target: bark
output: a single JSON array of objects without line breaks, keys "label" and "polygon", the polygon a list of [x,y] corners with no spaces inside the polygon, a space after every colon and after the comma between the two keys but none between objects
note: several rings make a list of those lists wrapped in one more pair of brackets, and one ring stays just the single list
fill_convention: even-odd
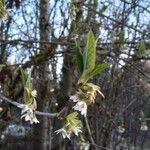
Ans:
[{"label": "bark", "polygon": [[[36,71],[36,87],[38,95],[37,103],[38,105],[38,110],[45,112],[48,111],[49,103],[50,98],[48,94],[49,94],[50,89],[49,76],[49,63],[50,62],[46,61],[45,62],[39,65]],[[47,150],[48,148],[48,141],[49,125],[48,118],[43,116],[38,118],[40,122],[38,125],[35,125],[34,130],[34,140],[33,144],[34,150]],[[49,4],[49,0],[40,0],[40,18],[39,22],[40,28],[40,41],[50,41],[50,29],[48,19],[49,21],[49,12],[50,8]],[[46,51],[50,49],[50,47],[46,44],[41,44],[40,47],[40,51],[44,53]]]}]

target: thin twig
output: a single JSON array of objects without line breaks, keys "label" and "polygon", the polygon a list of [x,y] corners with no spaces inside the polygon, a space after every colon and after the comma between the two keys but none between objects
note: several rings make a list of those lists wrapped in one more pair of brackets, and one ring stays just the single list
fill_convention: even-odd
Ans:
[{"label": "thin twig", "polygon": [[[84,6],[95,13],[95,14],[99,14],[98,15],[104,18],[106,18],[111,21],[117,23],[119,25],[123,24],[122,23],[122,22],[116,20],[116,19],[109,17],[111,16],[104,15],[104,14],[97,11],[86,4],[83,3]],[[150,34],[148,34],[143,32],[139,29],[133,27],[133,26],[126,24],[123,25],[126,26],[126,27],[131,29],[143,35],[143,34],[147,36]]]},{"label": "thin twig", "polygon": [[[51,113],[45,112],[35,111],[35,114],[41,116],[46,116],[50,118],[54,118],[58,116],[58,113]],[[19,107],[21,104],[15,101],[13,101],[10,99],[1,94],[0,95],[0,99],[9,103],[12,104],[12,105],[18,107],[16,108],[21,108]]]},{"label": "thin twig", "polygon": [[92,145],[95,145],[95,142],[92,136],[92,135],[88,121],[87,117],[85,117],[85,122],[86,126],[89,136],[90,141]]}]

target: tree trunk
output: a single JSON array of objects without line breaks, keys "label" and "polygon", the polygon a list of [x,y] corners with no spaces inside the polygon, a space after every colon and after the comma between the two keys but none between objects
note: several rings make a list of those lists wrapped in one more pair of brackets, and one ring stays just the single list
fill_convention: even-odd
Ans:
[{"label": "tree trunk", "polygon": [[[49,80],[49,62],[47,61],[39,65],[36,71],[36,87],[38,95],[37,101],[38,109],[39,111],[43,111],[44,112],[48,111],[50,97],[48,95],[50,90],[49,85],[50,87]],[[40,122],[39,124],[34,126],[34,140],[33,144],[34,150],[47,150],[48,148],[48,137],[49,129],[48,124],[49,126],[48,118],[43,116],[38,118]],[[50,41],[50,35],[49,18],[49,13],[50,9],[49,0],[40,0],[40,18],[39,22],[40,28],[40,41]],[[43,45],[41,42],[40,47],[40,52],[43,53],[46,51],[50,50],[50,48],[48,45],[44,43]]]}]

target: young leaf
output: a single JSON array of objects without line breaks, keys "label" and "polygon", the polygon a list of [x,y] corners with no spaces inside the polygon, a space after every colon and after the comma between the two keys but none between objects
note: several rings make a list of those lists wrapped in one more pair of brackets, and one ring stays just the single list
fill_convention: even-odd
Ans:
[{"label": "young leaf", "polygon": [[92,31],[89,31],[87,38],[87,42],[85,51],[83,53],[83,66],[84,64],[83,72],[81,78],[80,78],[78,83],[85,83],[89,80],[90,76],[90,72],[95,68],[96,54],[96,48],[97,40],[96,40],[94,35]]},{"label": "young leaf", "polygon": [[93,0],[94,6],[97,7],[98,5],[98,1],[100,0]]},{"label": "young leaf", "polygon": [[96,56],[96,46],[97,40],[96,40],[94,35],[92,31],[89,31],[87,38],[87,42],[85,51],[84,56],[85,61],[84,59],[85,63],[84,61],[84,70],[89,71],[87,72],[91,72],[94,68],[95,66]]},{"label": "young leaf", "polygon": [[90,77],[92,77],[102,72],[106,69],[109,68],[110,64],[106,63],[101,63],[97,65],[96,65],[92,72],[90,73]]},{"label": "young leaf", "polygon": [[139,115],[140,115],[140,120],[141,122],[145,122],[146,120],[146,119],[145,115],[143,111],[141,111]]},{"label": "young leaf", "polygon": [[119,37],[119,42],[120,46],[124,45],[125,41],[125,33],[124,32],[120,32]]},{"label": "young leaf", "polygon": [[20,69],[21,73],[21,77],[23,85],[25,86],[28,79],[28,75],[27,71],[26,71],[21,68]]},{"label": "young leaf", "polygon": [[146,48],[144,40],[141,40],[140,43],[138,54],[139,57],[142,57],[146,55]]},{"label": "young leaf", "polygon": [[86,70],[85,70],[80,78],[78,82],[78,84],[83,83],[85,83],[90,79],[91,75],[90,77],[90,72]]},{"label": "young leaf", "polygon": [[76,61],[78,68],[81,73],[83,73],[83,67],[84,69],[83,62],[83,55],[81,51],[81,48],[78,42],[76,42]]}]

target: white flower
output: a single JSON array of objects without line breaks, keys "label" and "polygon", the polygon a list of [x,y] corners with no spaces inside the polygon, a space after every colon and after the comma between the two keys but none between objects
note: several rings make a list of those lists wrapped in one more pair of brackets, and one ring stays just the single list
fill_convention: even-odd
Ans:
[{"label": "white flower", "polygon": [[3,133],[1,136],[1,140],[4,140],[5,139],[5,135]]},{"label": "white flower", "polygon": [[68,131],[64,128],[62,128],[54,132],[57,134],[61,133],[63,137],[63,138],[67,138],[70,139],[71,133],[74,133],[77,137],[78,135],[78,134],[82,132],[80,127],[76,126],[78,127],[74,127],[72,131]]},{"label": "white flower", "polygon": [[141,126],[140,130],[145,131],[149,130],[148,129],[148,126],[146,125],[141,125]]},{"label": "white flower", "polygon": [[31,93],[31,94],[34,98],[37,97],[37,91],[35,90],[34,89]]},{"label": "white flower", "polygon": [[72,100],[74,102],[78,102],[79,101],[76,95],[72,95],[71,97],[70,95],[70,100]]},{"label": "white flower", "polygon": [[70,139],[71,133],[66,131],[64,128],[62,128],[54,132],[57,134],[61,133],[63,137],[63,138],[67,138]]},{"label": "white flower", "polygon": [[0,107],[0,113],[4,110],[2,109],[4,108]]},{"label": "white flower", "polygon": [[90,144],[89,143],[81,142],[80,145],[81,143],[80,148],[80,149],[85,150],[89,150],[90,146]]},{"label": "white flower", "polygon": [[22,115],[21,118],[25,118],[25,121],[30,121],[30,124],[36,123],[35,124],[40,122],[38,121],[32,108],[31,109],[28,105],[20,104],[22,105],[17,106],[22,109],[21,112]]},{"label": "white flower", "polygon": [[121,127],[123,126],[118,126],[118,132],[120,133],[124,133],[125,132],[125,128]]},{"label": "white flower", "polygon": [[73,109],[81,112],[81,114],[85,116],[86,118],[87,110],[87,104],[83,101],[78,101],[74,107],[73,108]]},{"label": "white flower", "polygon": [[76,136],[78,136],[78,133],[82,133],[81,127],[77,127],[79,126],[75,127],[73,131]]},{"label": "white flower", "polygon": [[54,92],[54,88],[53,88],[49,90],[51,91],[49,92]]}]

